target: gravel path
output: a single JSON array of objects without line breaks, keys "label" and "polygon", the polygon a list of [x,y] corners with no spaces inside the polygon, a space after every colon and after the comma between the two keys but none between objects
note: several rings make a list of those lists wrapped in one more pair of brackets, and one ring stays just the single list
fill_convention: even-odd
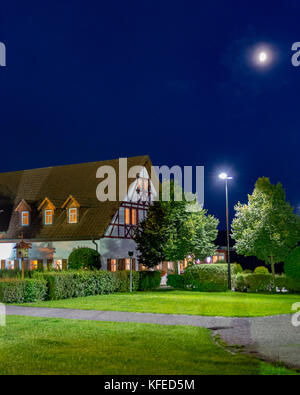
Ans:
[{"label": "gravel path", "polygon": [[147,323],[167,325],[183,325],[205,327],[220,335],[227,344],[244,346],[246,351],[252,353],[265,359],[278,362],[280,361],[291,367],[300,369],[300,326],[294,327],[291,322],[291,315],[283,315],[263,317],[240,318],[222,317],[213,317],[189,315],[180,315],[126,312],[85,310],[50,308],[42,308],[15,306],[8,305],[5,312],[9,315],[15,315],[72,319],[102,321],[126,322]]}]

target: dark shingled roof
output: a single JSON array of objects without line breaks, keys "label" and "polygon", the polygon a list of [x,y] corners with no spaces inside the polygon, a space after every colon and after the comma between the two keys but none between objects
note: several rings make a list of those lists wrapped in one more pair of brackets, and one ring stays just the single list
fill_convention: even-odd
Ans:
[{"label": "dark shingled roof", "polygon": [[[101,238],[119,206],[121,202],[99,202],[96,196],[96,189],[101,180],[96,178],[96,171],[100,166],[107,165],[114,167],[117,177],[117,197],[118,195],[118,184],[119,164],[118,159],[111,160],[27,170],[5,173],[0,173],[0,209],[4,210],[0,215],[0,242],[14,241],[18,240],[22,234],[25,239],[39,241],[82,240]],[[66,210],[60,208],[63,204],[71,194],[80,205],[79,214],[79,222],[75,224],[68,224]],[[52,225],[43,225],[42,214],[37,208],[47,196],[56,208]],[[31,215],[30,225],[26,227],[21,227],[20,214],[14,210],[23,199],[31,206]],[[133,166],[145,166],[150,173],[151,163],[149,156],[128,157],[128,169]],[[134,181],[129,179],[128,183]]]}]

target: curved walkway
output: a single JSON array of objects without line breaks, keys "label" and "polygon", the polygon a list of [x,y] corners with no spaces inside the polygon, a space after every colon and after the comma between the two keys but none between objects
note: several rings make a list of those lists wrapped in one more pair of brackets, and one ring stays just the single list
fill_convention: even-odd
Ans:
[{"label": "curved walkway", "polygon": [[48,308],[27,307],[6,305],[6,313],[9,315],[16,315],[36,317],[60,318],[69,319],[123,322],[148,323],[166,325],[183,325],[204,327],[211,330],[216,334],[219,334],[224,341],[229,345],[235,345],[244,346],[246,351],[257,355],[267,360],[279,362],[283,362],[288,366],[300,369],[300,326],[296,327],[291,324],[291,315],[284,315],[261,317],[242,318],[242,317],[213,317],[205,316],[143,313],[108,311],[82,310],[70,309]]}]

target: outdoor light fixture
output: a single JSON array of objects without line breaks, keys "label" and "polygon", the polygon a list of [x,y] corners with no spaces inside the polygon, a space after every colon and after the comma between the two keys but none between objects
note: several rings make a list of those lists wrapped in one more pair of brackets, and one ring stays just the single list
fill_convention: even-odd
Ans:
[{"label": "outdoor light fixture", "polygon": [[230,177],[226,174],[228,173],[223,172],[219,174],[219,178],[224,180],[233,179],[233,177]]},{"label": "outdoor light fixture", "polygon": [[227,253],[228,273],[228,289],[231,290],[231,276],[230,257],[230,252],[229,233],[229,219],[228,200],[228,180],[230,180],[234,178],[230,176],[229,177],[227,173],[223,172],[219,174],[219,178],[223,180],[225,180],[225,185],[226,205],[226,220],[227,240]]}]

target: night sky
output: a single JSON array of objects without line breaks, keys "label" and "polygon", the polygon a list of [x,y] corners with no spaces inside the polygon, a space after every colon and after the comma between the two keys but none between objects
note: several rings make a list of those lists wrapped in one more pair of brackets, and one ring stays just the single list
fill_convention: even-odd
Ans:
[{"label": "night sky", "polygon": [[[230,185],[231,214],[233,204],[239,200],[245,201],[258,176],[269,176],[272,182],[280,181],[285,187],[288,199],[296,207],[300,206],[299,181],[300,75],[300,68],[291,66],[292,43],[300,40],[300,0],[264,1],[178,1],[174,0],[44,1],[29,1],[2,0],[0,8],[0,40],[7,46],[7,67],[0,67],[1,171],[6,171],[100,160],[137,155],[149,154],[155,165],[205,165],[205,205],[211,213],[222,219],[220,228],[224,228],[224,183],[217,178],[219,171],[225,169],[235,178]],[[254,64],[253,53],[260,47],[267,48],[272,56],[270,63],[262,66]]]}]

